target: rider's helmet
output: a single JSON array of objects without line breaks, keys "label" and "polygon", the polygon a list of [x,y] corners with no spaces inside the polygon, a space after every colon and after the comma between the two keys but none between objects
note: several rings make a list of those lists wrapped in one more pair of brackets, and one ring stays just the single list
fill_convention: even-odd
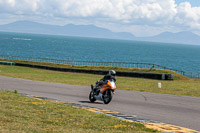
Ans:
[{"label": "rider's helmet", "polygon": [[109,70],[109,75],[111,75],[115,77],[116,76],[116,72],[113,70]]}]

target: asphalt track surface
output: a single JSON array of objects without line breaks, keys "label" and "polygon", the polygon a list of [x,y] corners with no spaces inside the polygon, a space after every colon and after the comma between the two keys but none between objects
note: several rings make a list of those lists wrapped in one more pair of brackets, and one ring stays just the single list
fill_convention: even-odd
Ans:
[{"label": "asphalt track surface", "polygon": [[16,89],[20,93],[24,93],[42,97],[46,97],[60,100],[65,102],[69,102],[81,104],[108,110],[119,112],[124,114],[137,116],[139,118],[143,118],[148,119],[179,126],[196,130],[200,131],[200,98],[195,97],[181,96],[172,95],[141,92],[121,90],[117,90],[114,96],[112,101],[107,105],[103,104],[100,100],[94,103],[90,103],[88,97],[90,91],[90,87],[86,86],[71,85],[55,83],[52,83],[36,81],[20,79],[13,78],[0,76],[0,89],[5,89],[12,90]]}]

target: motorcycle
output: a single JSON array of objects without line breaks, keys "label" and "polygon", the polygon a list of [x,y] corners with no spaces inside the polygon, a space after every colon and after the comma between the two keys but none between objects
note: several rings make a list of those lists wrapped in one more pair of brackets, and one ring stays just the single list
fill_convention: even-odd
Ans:
[{"label": "motorcycle", "polygon": [[96,101],[96,100],[100,100],[104,102],[104,104],[108,104],[112,99],[113,95],[114,94],[116,89],[116,85],[114,81],[115,80],[106,80],[108,81],[101,86],[100,86],[99,90],[100,89],[98,92],[97,87],[98,86],[93,87],[95,86],[91,85],[91,91],[89,95],[89,99],[91,103],[92,101],[92,103]]}]

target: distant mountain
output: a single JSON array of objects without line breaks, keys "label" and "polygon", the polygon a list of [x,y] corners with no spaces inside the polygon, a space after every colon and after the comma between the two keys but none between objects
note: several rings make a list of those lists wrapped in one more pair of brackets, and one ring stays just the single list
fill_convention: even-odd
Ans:
[{"label": "distant mountain", "polygon": [[137,38],[137,40],[147,41],[156,42],[174,43],[183,44],[189,44],[200,45],[200,36],[197,35],[191,32],[187,31],[183,32],[179,32],[177,33],[165,32],[160,34],[156,36],[146,37]]},{"label": "distant mountain", "polygon": [[60,26],[44,24],[28,21],[16,21],[18,22],[10,23],[11,24],[0,25],[0,31],[13,32],[31,33],[48,34],[60,35],[73,36],[89,37],[102,38],[121,39],[129,39],[129,40],[134,38],[134,35],[130,34],[132,33],[125,32],[121,32],[117,33],[110,31],[110,30],[94,26],[95,25],[77,25],[69,24],[64,26]]},{"label": "distant mountain", "polygon": [[76,25],[70,24],[63,26],[51,25],[38,23],[30,21],[18,21],[13,23],[2,25],[0,25],[0,31],[11,32],[31,33],[42,34],[51,34],[58,35],[75,36],[88,37],[101,38],[120,39],[129,40],[146,41],[157,42],[174,43],[183,44],[189,44],[200,45],[200,36],[197,35],[191,32],[179,32],[177,33],[165,32],[155,36],[145,37],[136,37],[132,34],[127,32],[113,32],[107,29],[94,26],[95,25]]}]

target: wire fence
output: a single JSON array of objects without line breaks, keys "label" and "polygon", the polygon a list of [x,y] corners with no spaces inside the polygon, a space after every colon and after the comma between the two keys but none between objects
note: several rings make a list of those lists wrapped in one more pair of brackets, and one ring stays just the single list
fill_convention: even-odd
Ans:
[{"label": "wire fence", "polygon": [[195,78],[200,79],[200,72],[185,72],[184,75],[185,76],[192,78]]},{"label": "wire fence", "polygon": [[157,69],[170,70],[180,74],[184,75],[188,77],[195,78],[200,78],[200,72],[187,72],[178,70],[165,67],[160,65],[148,63],[138,63],[120,62],[105,62],[87,61],[80,61],[62,60],[46,58],[42,58],[26,57],[14,56],[0,55],[0,59],[20,60],[25,61],[43,62],[52,63],[64,64],[71,65],[88,66],[109,66],[114,67],[131,68],[149,69]]}]

